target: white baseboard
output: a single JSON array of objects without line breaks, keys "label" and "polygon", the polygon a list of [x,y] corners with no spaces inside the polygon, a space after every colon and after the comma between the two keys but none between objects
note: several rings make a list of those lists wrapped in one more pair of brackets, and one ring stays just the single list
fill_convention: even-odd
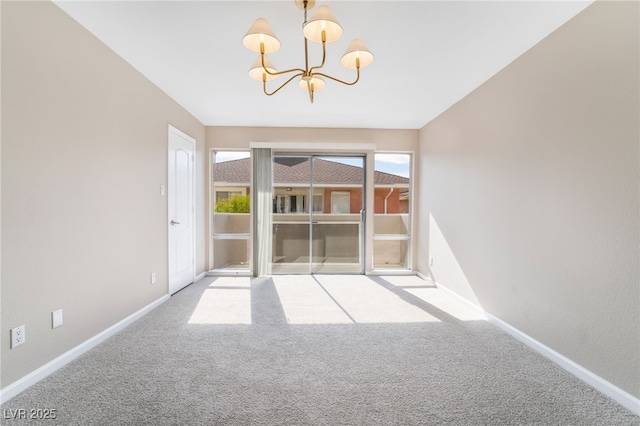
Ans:
[{"label": "white baseboard", "polygon": [[204,273],[205,276],[210,277],[253,277],[252,271],[233,271],[215,270],[211,270],[213,271],[208,271]]},{"label": "white baseboard", "polygon": [[365,273],[366,276],[415,276],[419,273],[411,270],[393,270],[391,269],[387,270],[380,269],[367,271]]},{"label": "white baseboard", "polygon": [[465,304],[469,307],[482,315],[486,319],[488,319],[486,311],[479,306],[460,295],[449,289],[443,286],[439,283],[434,281],[429,278],[425,278],[429,281],[433,282],[436,287],[441,290],[456,298]]},{"label": "white baseboard", "polygon": [[[482,308],[466,299],[449,289],[436,282],[436,286],[482,312],[490,323],[501,329],[536,352],[540,354],[600,392],[614,400],[637,415],[640,415],[640,400],[627,392],[619,388],[606,380],[526,334],[500,319],[486,312]],[[422,276],[423,280],[429,278]]]},{"label": "white baseboard", "polygon": [[420,272],[416,272],[416,275],[420,278],[426,281],[432,281],[431,279]]},{"label": "white baseboard", "polygon": [[0,390],[0,404],[4,403],[61,368],[123,329],[155,308],[169,299],[170,295],[165,295],[125,318],[117,323],[94,336],[37,369]]},{"label": "white baseboard", "polygon": [[200,280],[206,276],[207,275],[206,271],[200,274],[196,276],[195,275],[194,282],[194,283]]}]

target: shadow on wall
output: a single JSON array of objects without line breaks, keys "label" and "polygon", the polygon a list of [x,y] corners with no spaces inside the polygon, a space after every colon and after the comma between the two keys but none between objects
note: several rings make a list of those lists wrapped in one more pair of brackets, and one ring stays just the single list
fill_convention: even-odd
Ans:
[{"label": "shadow on wall", "polygon": [[429,216],[429,260],[430,278],[434,281],[469,301],[479,307],[482,307],[465,274],[463,270],[436,221],[431,213]]}]

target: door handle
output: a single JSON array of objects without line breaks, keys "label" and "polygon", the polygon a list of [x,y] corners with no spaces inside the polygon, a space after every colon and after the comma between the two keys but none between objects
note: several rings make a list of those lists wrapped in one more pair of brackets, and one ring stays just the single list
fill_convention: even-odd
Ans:
[{"label": "door handle", "polygon": [[177,222],[173,220],[171,220],[170,224],[172,225],[176,225],[181,223],[179,222]]}]

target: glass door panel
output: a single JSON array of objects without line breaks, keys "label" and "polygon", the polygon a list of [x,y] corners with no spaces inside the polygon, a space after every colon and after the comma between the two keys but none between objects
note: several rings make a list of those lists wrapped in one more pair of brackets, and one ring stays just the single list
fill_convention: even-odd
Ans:
[{"label": "glass door panel", "polygon": [[311,245],[310,214],[314,206],[311,184],[311,162],[309,156],[274,156],[273,163],[273,198],[272,221],[273,225],[272,242],[272,265],[271,269],[273,274],[305,274],[310,273]]},{"label": "glass door panel", "polygon": [[275,155],[273,162],[273,197],[272,274],[305,273],[363,273],[363,225],[361,219],[364,206],[364,157],[346,157],[303,155]]},{"label": "glass door panel", "polygon": [[362,263],[363,231],[361,218],[364,207],[364,157],[358,157],[314,156],[312,165],[313,173],[313,179],[312,186],[323,194],[323,208],[321,212],[312,212],[313,255],[311,268],[314,273],[363,273]]}]

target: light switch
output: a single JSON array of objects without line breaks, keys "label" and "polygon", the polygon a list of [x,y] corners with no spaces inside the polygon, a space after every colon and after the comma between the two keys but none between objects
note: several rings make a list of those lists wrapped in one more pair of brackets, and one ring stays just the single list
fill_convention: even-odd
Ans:
[{"label": "light switch", "polygon": [[63,311],[64,310],[61,309],[54,311],[52,313],[52,328],[56,328],[62,326],[63,324]]}]

